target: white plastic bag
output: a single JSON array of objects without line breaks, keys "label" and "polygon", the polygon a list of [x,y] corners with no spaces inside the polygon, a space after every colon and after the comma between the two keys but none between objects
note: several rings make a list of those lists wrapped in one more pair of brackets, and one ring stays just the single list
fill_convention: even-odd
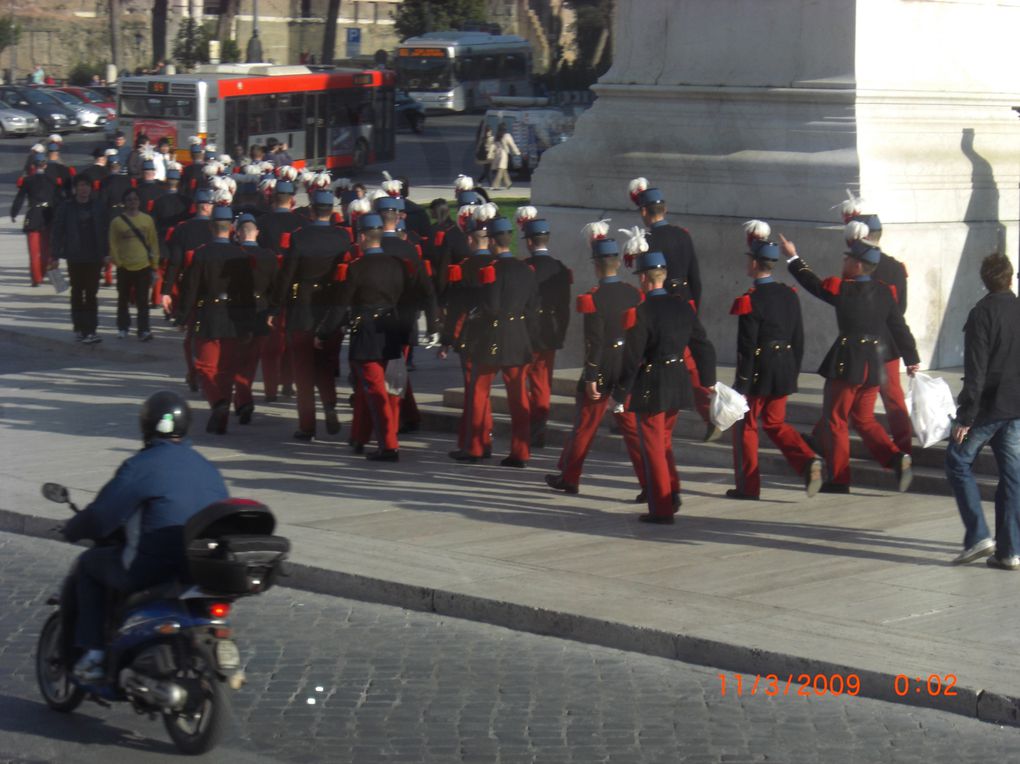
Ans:
[{"label": "white plastic bag", "polygon": [[385,373],[385,381],[388,393],[395,396],[403,397],[406,389],[407,381],[407,369],[404,357],[388,360]]},{"label": "white plastic bag", "polygon": [[715,426],[724,431],[743,418],[750,408],[744,396],[737,392],[732,388],[718,381],[710,401],[710,420]]},{"label": "white plastic bag", "polygon": [[60,268],[56,267],[47,271],[48,277],[56,293],[60,294],[68,290],[70,288],[66,278]]},{"label": "white plastic bag", "polygon": [[914,431],[923,448],[926,448],[948,438],[951,434],[953,419],[956,413],[956,406],[949,386],[944,379],[932,377],[922,373],[917,373],[910,379],[906,401]]}]

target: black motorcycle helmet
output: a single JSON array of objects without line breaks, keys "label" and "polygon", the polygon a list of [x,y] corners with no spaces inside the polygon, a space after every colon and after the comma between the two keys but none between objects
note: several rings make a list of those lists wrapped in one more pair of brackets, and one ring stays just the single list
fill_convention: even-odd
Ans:
[{"label": "black motorcycle helmet", "polygon": [[150,396],[142,405],[139,417],[143,440],[147,444],[156,438],[182,438],[187,434],[191,419],[190,407],[182,397],[172,391],[160,391]]}]

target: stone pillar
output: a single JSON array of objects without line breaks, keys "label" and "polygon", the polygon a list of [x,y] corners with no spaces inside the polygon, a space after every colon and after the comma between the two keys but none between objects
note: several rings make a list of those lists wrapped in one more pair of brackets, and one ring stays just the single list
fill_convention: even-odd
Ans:
[{"label": "stone pillar", "polygon": [[[819,274],[838,274],[843,246],[838,205],[851,187],[884,222],[883,248],[906,263],[910,274],[908,317],[926,365],[943,367],[961,364],[963,320],[983,291],[976,267],[985,255],[997,249],[1016,259],[1020,125],[1011,107],[1020,103],[1011,30],[1020,29],[1020,5],[987,0],[711,0],[616,0],[614,65],[594,88],[599,100],[578,122],[574,137],[544,155],[533,181],[533,201],[555,225],[556,248],[574,264],[579,290],[591,284],[585,244],[577,233],[584,221],[611,216],[614,228],[640,224],[626,191],[629,179],[643,175],[665,193],[672,221],[690,229],[706,286],[701,314],[722,360],[734,360],[736,323],[727,313],[733,298],[744,291],[742,220],[760,217],[791,238]],[[802,292],[809,342],[805,368],[811,371],[835,336],[832,310]],[[579,321],[575,323],[570,360],[577,360]]]}]

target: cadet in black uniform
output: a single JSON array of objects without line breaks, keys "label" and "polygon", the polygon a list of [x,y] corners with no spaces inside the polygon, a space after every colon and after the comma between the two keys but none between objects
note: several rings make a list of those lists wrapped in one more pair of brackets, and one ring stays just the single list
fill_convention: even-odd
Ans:
[{"label": "cadet in black uniform", "polygon": [[77,171],[76,177],[86,177],[94,192],[98,192],[99,188],[99,182],[109,173],[108,160],[108,156],[117,154],[115,149],[107,149],[101,146],[96,146],[92,152],[93,162]]},{"label": "cadet in black uniform", "polygon": [[148,214],[152,215],[156,200],[167,193],[168,189],[165,183],[156,180],[156,167],[153,159],[144,159],[142,163],[142,176],[136,187],[138,191],[142,210]]},{"label": "cadet in black uniform", "polygon": [[34,288],[41,283],[49,266],[50,240],[51,227],[57,202],[60,197],[60,191],[54,180],[45,172],[47,161],[44,154],[35,154],[31,160],[35,173],[20,177],[17,182],[18,191],[13,201],[10,212],[12,223],[16,220],[23,204],[27,201],[28,205],[24,220],[23,229],[26,235],[29,257],[31,284]]},{"label": "cadet in black uniform", "polygon": [[73,196],[73,180],[77,171],[61,162],[61,147],[62,139],[54,141],[55,136],[51,136],[47,146],[47,158],[46,173],[54,180],[60,191],[62,197],[69,199]]},{"label": "cadet in black uniform", "polygon": [[193,200],[197,191],[204,186],[204,149],[199,138],[193,136],[189,139],[190,143],[189,150],[191,157],[191,164],[187,165],[182,172],[180,191]]},{"label": "cadet in black uniform", "polygon": [[255,314],[252,332],[248,340],[242,339],[239,355],[239,366],[235,389],[234,408],[241,425],[249,424],[255,410],[252,387],[257,370],[263,344],[270,331],[268,320],[271,308],[270,299],[279,270],[277,255],[273,250],[257,245],[258,228],[255,216],[250,213],[241,213],[236,222],[237,236],[253,270],[253,283]]},{"label": "cadet in black uniform", "polygon": [[465,229],[461,227],[467,219],[462,214],[466,210],[472,210],[484,201],[475,191],[466,191],[457,194],[458,219],[450,225],[440,237],[437,233],[433,240],[435,259],[433,270],[436,278],[436,293],[441,305],[445,305],[449,283],[450,266],[462,262],[473,252],[468,242],[468,235]]}]

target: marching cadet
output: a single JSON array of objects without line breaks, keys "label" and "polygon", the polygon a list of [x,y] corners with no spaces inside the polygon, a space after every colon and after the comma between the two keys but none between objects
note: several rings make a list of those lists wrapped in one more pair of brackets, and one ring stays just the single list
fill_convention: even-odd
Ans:
[{"label": "marching cadet", "polygon": [[[584,363],[576,394],[576,412],[573,429],[560,456],[557,474],[547,474],[544,479],[550,487],[571,494],[578,493],[583,465],[615,388],[620,382],[624,348],[625,320],[643,299],[642,293],[632,285],[624,283],[618,274],[620,263],[619,247],[614,239],[601,237],[591,239],[592,261],[598,285],[577,297],[577,309],[584,321]],[[645,474],[641,459],[635,415],[621,408],[613,414],[624,439],[636,476],[644,491]]]},{"label": "marching cadet", "polygon": [[527,381],[530,415],[530,447],[544,449],[554,370],[555,352],[562,348],[569,323],[572,278],[572,272],[560,261],[550,255],[548,248],[550,229],[547,221],[539,218],[537,209],[530,206],[518,208],[516,216],[530,256],[523,261],[534,271],[538,285],[539,302],[537,318],[535,324],[536,332],[532,338],[533,356],[527,370]]},{"label": "marching cadet", "polygon": [[142,175],[136,186],[142,206],[142,211],[152,215],[156,200],[167,193],[167,184],[156,180],[156,162],[150,157],[144,159],[142,163]]},{"label": "marching cadet", "polygon": [[735,390],[746,397],[749,410],[733,430],[734,465],[736,488],[726,491],[727,498],[757,501],[760,495],[760,473],[758,459],[758,419],[762,418],[762,428],[783,454],[795,472],[803,477],[807,496],[814,496],[822,485],[824,465],[796,430],[785,422],[787,397],[796,391],[804,347],[803,327],[799,299],[793,289],[775,280],[771,272],[779,258],[779,246],[768,240],[771,229],[765,221],[751,220],[744,224],[748,244],[746,273],[753,281],[753,286],[733,303],[731,314],[738,316],[737,360]]},{"label": "marching cadet", "polygon": [[56,183],[60,191],[60,196],[69,199],[74,195],[73,182],[76,173],[73,167],[69,167],[61,162],[61,150],[63,139],[59,134],[53,134],[48,137],[47,150],[47,160],[46,172]]},{"label": "marching cadet", "polygon": [[339,346],[338,335],[333,333],[322,342],[316,343],[316,329],[335,300],[339,265],[348,258],[351,248],[350,239],[344,230],[331,224],[334,196],[328,189],[313,193],[312,204],[315,220],[289,234],[289,249],[284,258],[274,300],[275,314],[270,320],[272,326],[279,318],[285,322],[287,337],[293,356],[293,371],[295,379],[299,426],[294,435],[296,439],[309,441],[316,435],[315,392],[317,388],[324,412],[326,430],[330,435],[340,432],[340,424],[336,410],[337,393],[335,379],[338,369]]},{"label": "marching cadet", "polygon": [[234,408],[241,425],[249,424],[255,410],[252,388],[261,355],[262,346],[270,332],[268,320],[270,313],[270,298],[279,270],[277,256],[273,250],[260,246],[257,242],[258,231],[256,217],[250,213],[243,213],[237,218],[236,227],[239,243],[247,256],[252,269],[255,314],[253,327],[250,337],[240,342],[238,369],[235,386]]},{"label": "marching cadet", "polygon": [[189,136],[189,150],[191,162],[182,172],[180,191],[193,200],[198,189],[204,185],[205,181],[203,161],[204,150],[201,139],[197,136]]},{"label": "marching cadet", "polygon": [[[402,259],[386,253],[382,245],[384,220],[376,213],[365,213],[358,218],[359,242],[362,256],[341,268],[341,281],[337,300],[320,322],[316,331],[316,346],[324,347],[338,334],[341,324],[346,322],[350,325],[349,362],[358,380],[357,406],[367,407],[378,448],[366,457],[371,461],[399,462],[399,452],[397,411],[391,404],[385,377],[388,362],[401,357],[407,337],[406,326],[398,316],[398,307],[410,285],[411,278]],[[359,435],[359,441],[363,443],[367,437]]]},{"label": "marching cadet", "polygon": [[192,391],[197,391],[199,386],[194,359],[194,324],[189,315],[175,310],[173,304],[179,293],[184,275],[190,265],[197,248],[210,242],[213,236],[210,220],[213,210],[213,191],[202,187],[194,195],[196,213],[193,217],[180,223],[168,231],[168,258],[161,291],[161,304],[167,316],[176,314],[183,323],[184,332],[183,349],[186,362],[186,382]]},{"label": "marching cadet", "polygon": [[443,263],[440,255],[447,235],[452,229],[456,228],[456,223],[452,218],[447,200],[440,198],[435,198],[428,206],[433,222],[428,239],[428,245],[425,250],[425,257],[431,264],[437,300],[441,300],[447,284],[448,268],[449,263]]},{"label": "marching cadet", "polygon": [[41,283],[49,266],[50,236],[56,203],[60,197],[60,191],[54,179],[46,173],[47,160],[45,154],[37,153],[31,158],[33,172],[18,179],[17,184],[18,190],[11,207],[10,212],[12,223],[16,220],[23,204],[27,201],[28,205],[24,218],[23,229],[26,235],[30,268],[31,286],[36,287]]},{"label": "marching cadet", "polygon": [[[636,178],[629,183],[630,198],[639,209],[650,250],[662,253],[667,263],[667,277],[664,288],[671,294],[676,294],[691,302],[696,311],[701,301],[702,286],[699,267],[692,240],[687,229],[669,224],[666,219],[667,209],[664,197],[660,190],[649,186],[648,179]],[[698,370],[693,362],[690,352],[686,353],[684,363],[690,373],[696,408],[707,426],[704,442],[713,441],[721,437],[721,431],[711,423],[709,416],[710,399],[707,389],[700,383]]]},{"label": "marching cadet", "polygon": [[[500,462],[501,466],[524,468],[530,456],[530,415],[526,385],[526,370],[533,353],[531,342],[538,305],[538,287],[534,272],[527,264],[515,258],[510,248],[514,225],[505,217],[490,217],[483,223],[493,260],[479,271],[478,299],[467,315],[463,331],[468,337],[466,349],[472,359],[469,384],[465,392],[465,417],[467,423],[465,448],[450,455],[458,461],[474,462],[483,457],[488,425],[486,412],[491,411],[490,390],[496,374],[501,373],[506,390],[511,419],[511,446],[509,455]],[[487,215],[497,212],[494,204],[480,206]]]},{"label": "marching cadet", "polygon": [[883,336],[888,331],[907,364],[907,373],[912,376],[920,366],[914,339],[905,321],[890,287],[874,280],[872,276],[880,258],[880,251],[861,239],[852,243],[843,260],[842,278],[834,277],[821,280],[798,255],[795,245],[780,235],[781,245],[791,273],[806,290],[835,308],[839,335],[817,372],[826,379],[823,407],[826,425],[822,445],[831,478],[820,490],[827,493],[849,493],[850,481],[848,422],[852,422],[873,457],[884,467],[894,469],[900,492],[908,488],[912,479],[911,458],[894,444],[874,417],[874,406],[885,369]]},{"label": "marching cadet", "polygon": [[714,388],[716,355],[693,306],[683,294],[672,294],[664,288],[668,274],[666,257],[660,252],[647,251],[648,245],[642,236],[635,234],[627,244],[625,252],[635,258],[635,267],[645,298],[626,323],[631,326],[624,338],[624,366],[619,384],[612,395],[619,404],[627,401],[627,410],[636,413],[639,445],[645,474],[648,513],[639,517],[640,521],[659,524],[673,524],[675,514],[681,505],[680,486],[672,445],[672,433],[680,409],[689,407],[693,401],[691,377],[684,368],[684,354],[689,345],[704,383],[710,391]]},{"label": "marching cadet", "polygon": [[112,219],[121,210],[123,197],[127,190],[135,187],[135,183],[126,173],[117,156],[111,156],[108,163],[110,171],[106,177],[101,180],[99,190],[100,198],[106,208],[108,217]]},{"label": "marching cadet", "polygon": [[198,247],[184,277],[179,308],[179,319],[183,321],[194,313],[195,339],[195,366],[203,393],[212,410],[205,431],[218,434],[226,434],[234,385],[240,366],[240,344],[250,337],[254,324],[254,300],[253,273],[248,253],[230,240],[233,212],[228,205],[217,205],[213,211],[211,224],[212,240]]},{"label": "marching cadet", "polygon": [[82,176],[86,177],[93,191],[98,193],[99,187],[99,182],[109,173],[108,160],[108,156],[116,154],[116,150],[112,148],[108,149],[102,146],[96,146],[92,152],[93,162],[86,166],[76,173],[76,177]]},{"label": "marching cadet", "polygon": [[153,288],[153,304],[161,302],[162,288],[169,259],[169,237],[173,228],[188,218],[190,205],[188,198],[178,191],[181,175],[181,166],[175,162],[169,162],[166,168],[166,192],[155,199],[151,215],[155,223],[160,245],[160,266]]}]

